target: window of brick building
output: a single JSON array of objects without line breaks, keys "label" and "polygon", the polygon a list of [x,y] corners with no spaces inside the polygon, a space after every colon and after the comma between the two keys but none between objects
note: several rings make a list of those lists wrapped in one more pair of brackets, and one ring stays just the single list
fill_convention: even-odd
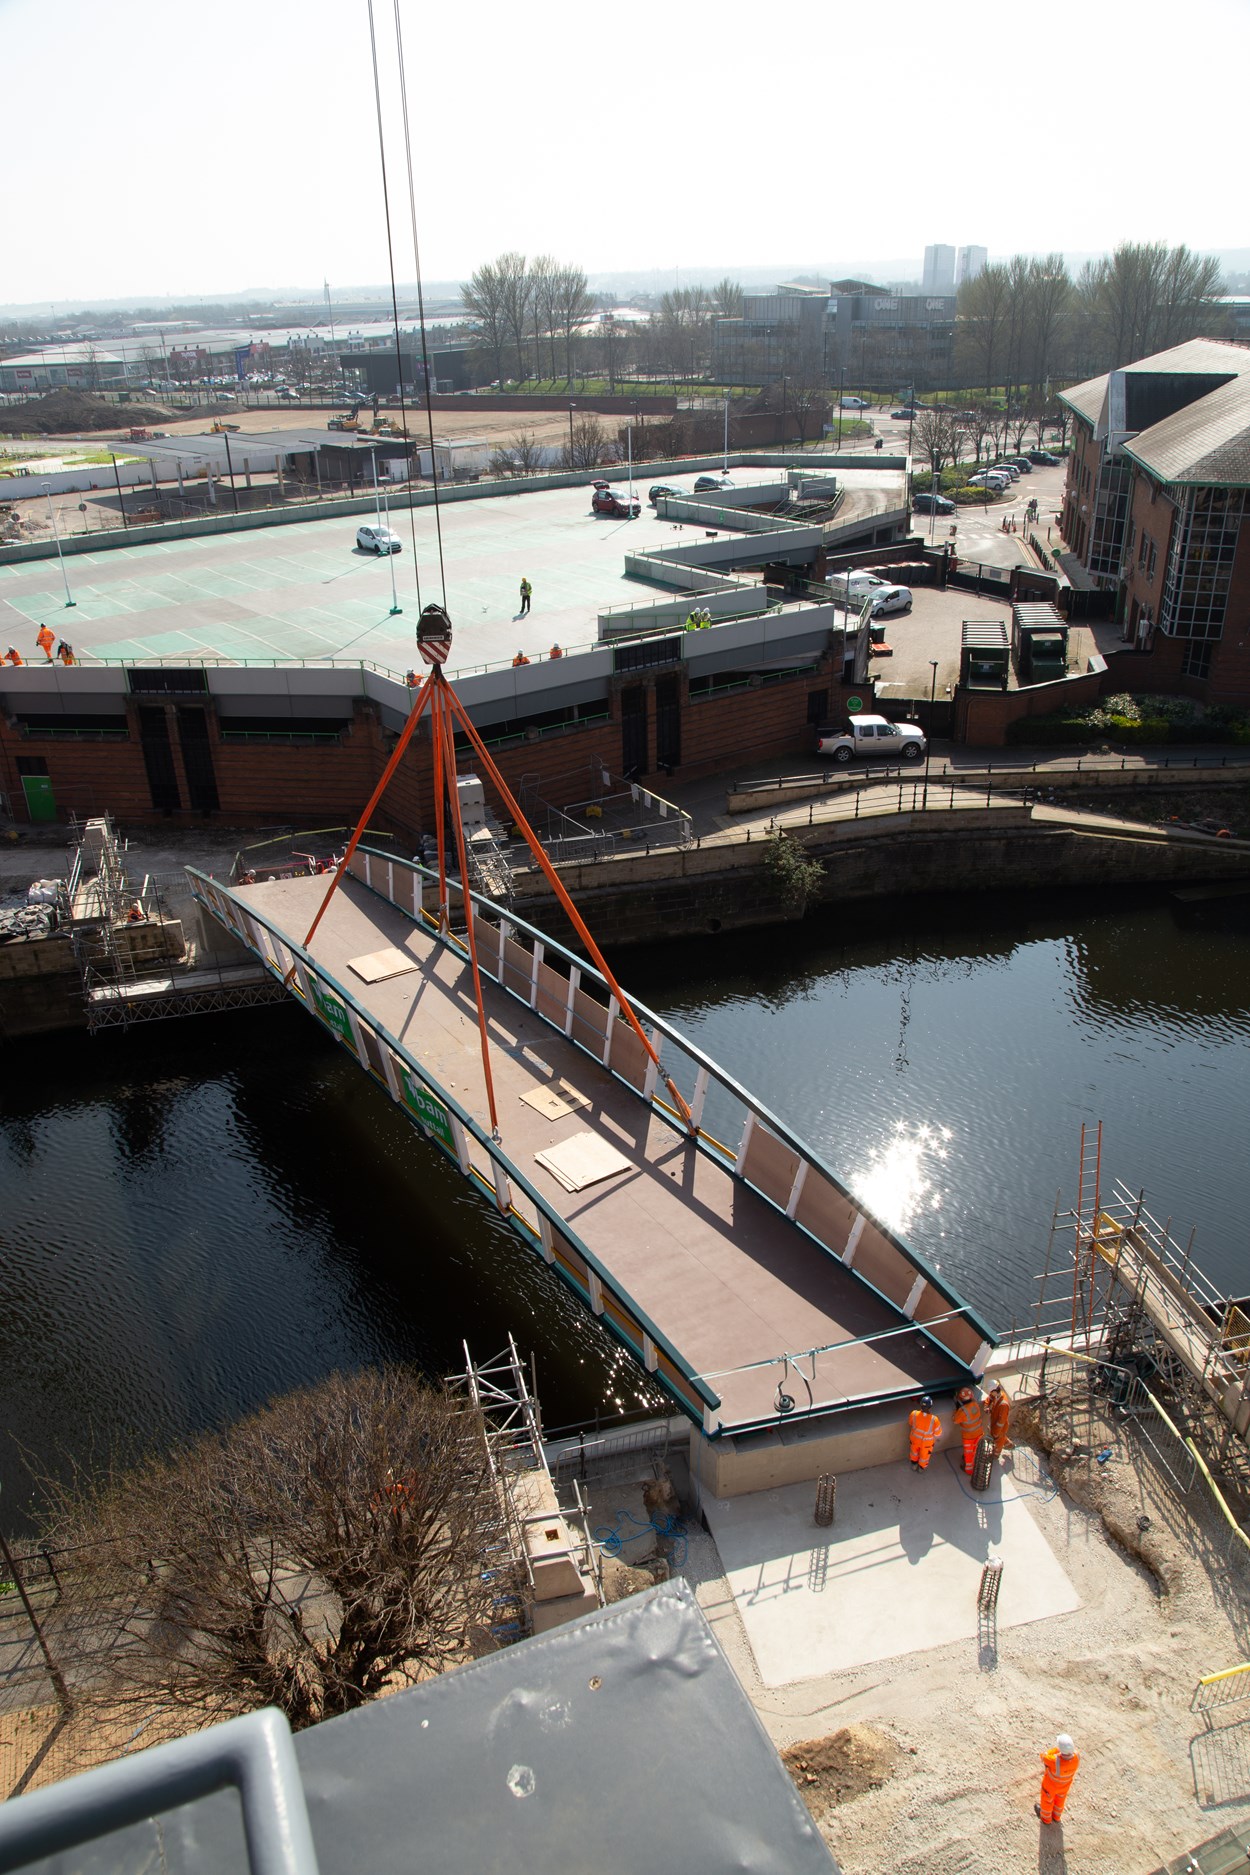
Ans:
[{"label": "window of brick building", "polygon": [[1185,645],[1181,660],[1180,671],[1183,676],[1203,680],[1209,677],[1213,651],[1213,643],[1209,641],[1191,641]]}]

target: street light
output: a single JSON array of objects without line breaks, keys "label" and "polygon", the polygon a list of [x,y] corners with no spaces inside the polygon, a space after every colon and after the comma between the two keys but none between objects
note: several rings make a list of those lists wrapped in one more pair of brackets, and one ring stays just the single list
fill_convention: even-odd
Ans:
[{"label": "street light", "polygon": [[630,518],[633,518],[632,448],[632,433],[633,423],[632,419],[627,419],[625,425],[627,436],[628,488],[628,504]]},{"label": "street light", "polygon": [[[395,567],[395,555],[393,549],[388,542],[388,555],[392,592],[392,603],[389,615],[394,616],[402,613],[402,608],[399,604],[397,598]],[[384,491],[383,496],[385,523],[388,537],[391,531],[389,527],[389,493]]]},{"label": "street light", "polygon": [[724,428],[723,451],[723,473],[726,478],[728,474],[728,445],[730,400],[727,394],[724,400]]},{"label": "street light", "polygon": [[927,797],[935,704],[936,682],[939,660],[929,660],[931,671],[931,689],[930,708],[926,739],[924,784],[922,800],[922,807],[927,809]]},{"label": "street light", "polygon": [[574,412],[577,406],[573,400],[569,402],[569,454],[570,458],[569,465],[570,471],[575,467],[574,450]]},{"label": "street light", "polygon": [[838,417],[837,448],[840,452],[842,437],[842,427],[844,396],[845,365],[839,369],[839,394]]},{"label": "street light", "polygon": [[50,484],[45,482],[43,488],[47,501],[50,520],[54,534],[59,562],[66,595],[65,604],[66,608],[73,608],[76,604],[71,595],[56,518],[51,496]]}]

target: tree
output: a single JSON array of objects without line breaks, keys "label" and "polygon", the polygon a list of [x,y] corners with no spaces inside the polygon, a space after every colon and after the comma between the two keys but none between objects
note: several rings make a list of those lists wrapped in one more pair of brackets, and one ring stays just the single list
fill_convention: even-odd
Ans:
[{"label": "tree", "polygon": [[492,475],[510,477],[528,476],[540,472],[546,465],[547,447],[538,443],[535,433],[522,431],[513,435],[507,442],[492,453],[489,468]]},{"label": "tree", "polygon": [[1109,258],[1084,267],[1078,289],[1090,325],[1093,347],[1102,369],[1115,368],[1194,338],[1210,324],[1214,305],[1222,287],[1218,261],[1198,256],[1183,245],[1169,249],[1162,243],[1146,244],[1124,243]]},{"label": "tree", "polygon": [[1030,263],[1026,285],[1027,299],[1026,332],[1027,380],[1037,396],[1045,393],[1062,338],[1073,295],[1072,283],[1062,254],[1053,253]]},{"label": "tree", "polygon": [[593,297],[589,292],[585,271],[569,264],[557,267],[553,283],[553,324],[557,324],[564,338],[566,380],[571,386],[573,379],[573,349],[574,337],[593,309]]},{"label": "tree", "polygon": [[962,420],[962,426],[965,433],[973,442],[976,464],[980,464],[983,450],[987,440],[993,437],[997,421],[997,414],[994,410],[983,405],[975,405],[967,412]]},{"label": "tree", "polygon": [[[172,1709],[186,1728],[275,1703],[296,1728],[357,1707],[387,1689],[441,1670],[486,1645],[501,1520],[480,1415],[467,1402],[400,1368],[335,1376],[177,1454],[62,1500],[49,1535],[56,1544],[84,1545],[64,1590],[70,1629],[77,1612],[94,1643],[74,1665],[75,1698],[120,1716]],[[102,1609],[114,1611],[113,1645],[98,1645]]]},{"label": "tree", "polygon": [[951,457],[953,421],[950,411],[942,408],[931,408],[921,411],[915,420],[913,428],[913,439],[918,452],[928,460],[934,491],[938,488],[942,471]]},{"label": "tree", "polygon": [[503,382],[503,350],[508,334],[503,281],[497,262],[489,262],[476,270],[462,290],[462,303],[473,318],[479,343],[491,356],[496,381]]},{"label": "tree", "polygon": [[517,251],[508,251],[494,263],[498,271],[504,321],[507,332],[515,353],[517,380],[525,377],[524,351],[529,309],[533,293],[533,281],[524,256]]},{"label": "tree", "polygon": [[712,299],[715,313],[721,317],[741,318],[743,314],[744,302],[744,293],[741,284],[725,276],[712,290]]},{"label": "tree", "polygon": [[999,263],[988,267],[961,288],[958,299],[957,345],[965,371],[982,383],[988,396],[1002,379],[1004,338],[1010,294],[1007,269]]},{"label": "tree", "polygon": [[540,380],[544,375],[542,358],[543,340],[548,339],[551,365],[550,376],[553,380],[556,375],[554,351],[554,308],[556,263],[550,255],[542,255],[530,265],[530,307],[534,338],[535,359],[534,376]]},{"label": "tree", "polygon": [[573,426],[570,442],[564,446],[561,458],[561,467],[578,470],[595,468],[602,464],[607,454],[607,439],[599,418],[593,415],[579,417]]}]

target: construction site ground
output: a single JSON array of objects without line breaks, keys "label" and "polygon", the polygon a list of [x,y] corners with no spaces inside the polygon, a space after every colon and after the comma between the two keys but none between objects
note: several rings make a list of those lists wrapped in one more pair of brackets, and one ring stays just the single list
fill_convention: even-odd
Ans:
[{"label": "construction site ground", "polygon": [[[1035,1408],[1017,1406],[1020,1441],[1012,1469],[1037,1538],[1080,1603],[1019,1617],[1029,1559],[1006,1557],[997,1624],[977,1623],[974,1575],[939,1566],[940,1545],[908,1549],[913,1476],[904,1465],[843,1479],[827,1550],[811,1516],[798,1528],[791,1508],[777,1522],[767,1564],[772,1599],[793,1602],[791,1650],[782,1683],[760,1674],[739,1570],[728,1568],[711,1537],[692,1524],[685,1571],[769,1733],[786,1759],[845,1875],[1002,1875],[1036,1868],[1051,1875],[1145,1875],[1188,1848],[1250,1819],[1250,1699],[1192,1711],[1197,1679],[1241,1662],[1250,1652],[1250,1571],[1213,1506],[1180,1500],[1130,1428],[1097,1410],[1077,1428],[1061,1413],[1042,1428]],[[1074,1735],[1082,1762],[1062,1824],[1043,1828],[1033,1811],[1040,1780],[1039,1752],[1063,1729]],[[837,1616],[811,1612],[843,1592],[839,1552],[855,1572],[856,1623],[871,1630],[854,1663],[823,1671],[815,1636]],[[879,1541],[870,1541],[855,1509],[870,1504]],[[1054,1452],[1026,1443],[1030,1433]]]}]

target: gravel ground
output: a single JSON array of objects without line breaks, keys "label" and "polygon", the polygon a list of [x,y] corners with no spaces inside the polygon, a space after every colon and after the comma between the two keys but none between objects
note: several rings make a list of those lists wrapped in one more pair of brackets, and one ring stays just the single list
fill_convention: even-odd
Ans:
[{"label": "gravel ground", "polygon": [[[777,1689],[762,1686],[712,1541],[695,1529],[686,1572],[771,1737],[789,1756],[798,1783],[846,1875],[1002,1875],[1036,1869],[1047,1875],[1142,1875],[1183,1850],[1250,1816],[1250,1705],[1231,1706],[1207,1719],[1189,1709],[1197,1677],[1245,1659],[1250,1635],[1250,1570],[1227,1561],[1213,1520],[1196,1521],[1170,1500],[1116,1425],[1095,1434],[1113,1448],[1107,1464],[1056,1452],[1051,1471],[1031,1448],[1017,1462],[1065,1485],[1033,1500],[1034,1515],[1083,1599],[1078,1612],[1003,1632],[991,1645],[959,1644]],[[1039,1753],[1061,1729],[1072,1732],[1082,1761],[1063,1824],[1043,1829],[1032,1811],[1040,1780]],[[1108,1526],[1145,1552],[1150,1566],[1111,1537]]]}]

